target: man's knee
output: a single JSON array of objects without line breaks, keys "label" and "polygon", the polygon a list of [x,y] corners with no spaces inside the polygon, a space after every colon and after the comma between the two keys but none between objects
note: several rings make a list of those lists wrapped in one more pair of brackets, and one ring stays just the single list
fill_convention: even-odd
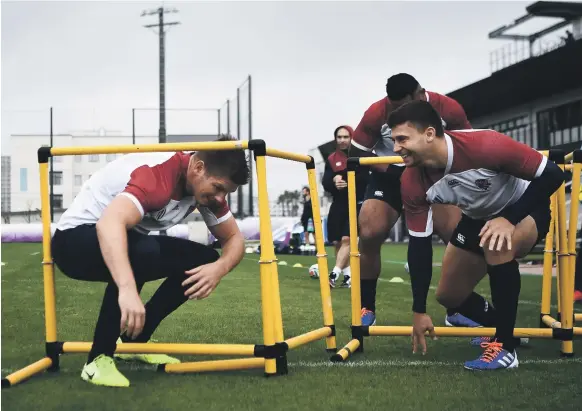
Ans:
[{"label": "man's knee", "polygon": [[[365,201],[359,216],[359,235],[361,243],[365,247],[372,245],[377,246],[381,245],[390,232],[390,230],[398,218],[398,213],[391,208],[388,204],[381,202],[381,204],[372,204]],[[379,203],[379,201],[375,199],[374,203]]]},{"label": "man's knee", "polygon": [[348,236],[343,236],[339,244],[340,244],[340,248],[343,247],[349,247],[350,241],[350,237]]},{"label": "man's knee", "polygon": [[436,292],[436,299],[439,304],[448,309],[459,307],[463,303],[467,296],[459,295],[459,294],[443,288],[439,287]]}]

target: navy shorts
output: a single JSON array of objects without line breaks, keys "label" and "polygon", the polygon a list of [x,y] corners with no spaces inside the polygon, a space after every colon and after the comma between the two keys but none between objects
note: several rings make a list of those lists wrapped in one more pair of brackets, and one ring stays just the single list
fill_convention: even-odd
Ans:
[{"label": "navy shorts", "polygon": [[399,213],[402,213],[402,209],[401,186],[400,179],[406,167],[400,166],[390,165],[385,173],[372,170],[370,174],[370,179],[366,190],[364,200],[375,199],[383,201],[390,205],[393,209]]},{"label": "navy shorts", "polygon": [[[488,220],[473,219],[462,213],[462,217],[455,230],[452,235],[450,243],[459,248],[479,254],[483,255],[483,249],[479,246],[480,240],[479,233]],[[535,246],[547,236],[551,218],[550,203],[548,202],[532,211],[530,215],[535,221],[538,233],[538,237]]]},{"label": "navy shorts", "polygon": [[[330,207],[327,222],[327,238],[330,243],[337,241],[341,241],[341,237],[350,237],[349,224],[349,215],[348,204],[344,202],[334,202]],[[356,220],[359,215],[361,207],[361,202],[356,205]]]}]

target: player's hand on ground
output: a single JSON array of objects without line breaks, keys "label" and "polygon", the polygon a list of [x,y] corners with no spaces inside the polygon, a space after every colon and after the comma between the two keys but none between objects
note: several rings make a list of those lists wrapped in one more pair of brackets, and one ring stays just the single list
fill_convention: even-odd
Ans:
[{"label": "player's hand on ground", "polygon": [[419,347],[422,348],[422,354],[425,355],[427,351],[426,338],[425,334],[428,330],[430,337],[434,340],[436,340],[436,335],[434,330],[434,326],[431,319],[428,314],[413,313],[413,318],[412,342],[413,350],[413,355],[417,352]]},{"label": "player's hand on ground", "polygon": [[197,299],[195,300],[203,299],[209,296],[212,291],[217,287],[222,277],[226,274],[221,264],[216,262],[204,265],[203,265],[187,271],[184,273],[189,276],[186,280],[182,282],[182,286],[186,287],[192,285],[185,291],[185,295],[190,299]]},{"label": "player's hand on ground", "polygon": [[333,181],[337,189],[347,188],[347,182],[344,181],[342,176],[340,175],[336,175],[333,179]]},{"label": "player's hand on ground", "polygon": [[508,251],[512,249],[511,240],[516,227],[506,219],[502,217],[498,217],[486,222],[479,234],[481,238],[480,243],[480,247],[486,247],[489,243],[489,250],[502,251],[505,243]]},{"label": "player's hand on ground", "polygon": [[120,307],[121,315],[120,331],[132,339],[135,339],[141,332],[145,323],[145,308],[143,303],[135,286],[128,286],[119,288],[119,293],[118,302]]}]

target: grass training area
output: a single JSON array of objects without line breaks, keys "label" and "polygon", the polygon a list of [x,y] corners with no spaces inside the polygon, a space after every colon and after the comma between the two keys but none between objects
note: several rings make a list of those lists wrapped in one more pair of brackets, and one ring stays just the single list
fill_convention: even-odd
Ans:
[{"label": "grass training area", "polygon": [[[175,375],[158,372],[151,366],[123,363],[118,367],[131,382],[129,389],[102,388],[83,382],[79,376],[87,354],[61,355],[61,370],[57,373],[43,373],[11,388],[2,390],[2,408],[8,410],[125,410],[375,410],[519,410],[580,410],[582,371],[582,342],[574,340],[575,358],[560,359],[560,341],[536,339],[518,349],[519,369],[496,372],[471,372],[463,369],[463,361],[477,358],[483,350],[469,345],[470,338],[440,338],[436,341],[428,340],[428,355],[412,354],[410,337],[365,337],[365,353],[354,354],[346,363],[331,363],[323,339],[288,353],[289,375],[264,378],[264,369],[240,371]],[[153,338],[159,342],[224,343],[262,344],[258,255],[248,253],[239,267],[227,276],[207,300],[188,302],[161,324]],[[2,244],[2,377],[44,356],[45,334],[41,244]],[[285,338],[323,326],[319,282],[309,279],[308,267],[317,261],[315,256],[279,256],[288,266],[279,266],[279,274]],[[105,284],[73,281],[56,271],[56,288],[58,340],[63,341],[91,341]],[[378,288],[377,309],[378,325],[411,325],[411,294],[408,276],[402,265],[406,258],[406,245],[385,245],[382,252],[383,268]],[[541,276],[523,274],[517,327],[539,327]],[[338,348],[349,342],[351,321],[348,289],[333,289],[332,294]],[[444,325],[445,312],[433,296],[441,270],[435,265],[428,310],[436,327]],[[141,296],[145,303],[160,282],[147,283]],[[490,299],[487,276],[476,290]],[[440,263],[444,247],[436,246],[433,260]],[[552,313],[555,309],[556,290],[554,278]],[[404,282],[389,282],[394,277],[401,277]],[[292,268],[298,261],[304,268]],[[181,360],[195,360],[182,355]]]}]

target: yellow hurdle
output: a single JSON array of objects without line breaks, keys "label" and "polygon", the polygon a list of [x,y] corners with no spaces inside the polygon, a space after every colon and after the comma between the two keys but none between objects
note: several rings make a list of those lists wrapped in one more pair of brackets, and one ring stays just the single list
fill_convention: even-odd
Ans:
[{"label": "yellow hurdle", "polygon": [[[54,268],[51,251],[51,240],[48,161],[53,156],[93,154],[221,150],[248,150],[254,153],[258,187],[261,252],[259,267],[261,286],[261,302],[263,333],[263,344],[200,344],[178,343],[126,343],[117,345],[116,353],[159,353],[184,355],[246,356],[247,358],[191,362],[161,366],[159,370],[169,373],[182,373],[239,370],[255,368],[263,368],[266,376],[287,374],[287,351],[325,338],[327,351],[336,351],[335,332],[327,269],[327,255],[325,251],[313,158],[309,156],[267,148],[264,140],[185,143],[82,147],[41,147],[38,151],[40,180],[41,210],[43,229],[43,273],[45,308],[46,357],[3,378],[2,388],[11,387],[45,370],[54,371],[59,370],[59,359],[62,354],[90,352],[92,342],[58,341],[57,330]],[[284,340],[278,276],[277,261],[274,251],[267,185],[266,156],[286,159],[306,164],[309,184],[313,197],[312,201],[318,258],[322,273],[320,283],[324,327]]]},{"label": "yellow hurdle", "polygon": [[[582,335],[582,327],[573,327],[574,318],[578,319],[582,314],[573,316],[573,269],[575,250],[575,231],[578,208],[577,204],[570,209],[570,241],[566,240],[565,185],[563,184],[552,197],[552,216],[551,225],[546,239],[544,253],[544,272],[542,288],[540,328],[514,328],[514,337],[551,338],[562,341],[562,356],[569,356],[573,354],[572,337]],[[395,164],[403,162],[401,157],[386,157],[348,158],[348,189],[350,228],[350,264],[352,276],[351,301],[352,307],[352,339],[330,359],[334,362],[346,361],[354,352],[362,352],[364,336],[411,336],[413,327],[399,326],[377,326],[363,327],[361,323],[360,274],[360,256],[357,243],[356,192],[355,170],[361,165],[384,164]],[[556,243],[559,283],[558,294],[562,309],[563,323],[550,316],[553,251],[554,239]],[[494,328],[435,327],[436,335],[446,337],[463,337],[492,336],[496,333]],[[579,186],[581,164],[565,165],[564,152],[560,150],[539,151],[564,169],[571,169],[575,175],[572,190]],[[576,153],[577,149],[572,157],[582,160],[582,155]]]}]

